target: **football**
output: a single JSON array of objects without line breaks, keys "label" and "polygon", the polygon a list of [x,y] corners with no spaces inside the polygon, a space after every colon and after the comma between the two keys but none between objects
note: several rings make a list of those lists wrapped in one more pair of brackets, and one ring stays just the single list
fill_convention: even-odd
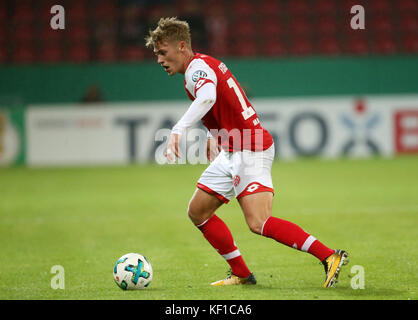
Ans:
[{"label": "football", "polygon": [[136,253],[129,253],[124,255],[116,261],[113,271],[114,280],[119,287],[124,290],[132,290],[143,289],[149,286],[152,280],[153,272],[151,264],[143,255]]}]

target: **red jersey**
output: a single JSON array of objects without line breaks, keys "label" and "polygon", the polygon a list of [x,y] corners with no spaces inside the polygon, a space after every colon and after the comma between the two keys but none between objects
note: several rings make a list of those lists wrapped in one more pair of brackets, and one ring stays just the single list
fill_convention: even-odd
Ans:
[{"label": "red jersey", "polygon": [[196,92],[206,83],[211,82],[215,84],[217,97],[215,103],[206,115],[202,119],[203,124],[218,141],[221,146],[224,150],[229,152],[245,150],[260,151],[268,149],[273,143],[272,137],[266,129],[262,127],[255,110],[249,101],[240,85],[224,63],[214,58],[207,55],[197,53],[190,62],[185,73],[185,88],[189,98],[193,101],[196,97]]}]

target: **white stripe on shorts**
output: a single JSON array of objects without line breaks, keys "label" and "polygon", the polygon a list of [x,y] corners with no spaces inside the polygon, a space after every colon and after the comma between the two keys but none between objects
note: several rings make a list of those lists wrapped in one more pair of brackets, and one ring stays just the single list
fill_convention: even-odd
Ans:
[{"label": "white stripe on shorts", "polygon": [[317,240],[316,238],[310,235],[305,241],[303,245],[302,246],[301,251],[307,252],[312,244],[313,242]]},{"label": "white stripe on shorts", "polygon": [[226,260],[228,260],[232,259],[241,255],[239,250],[237,249],[232,252],[222,255]]}]

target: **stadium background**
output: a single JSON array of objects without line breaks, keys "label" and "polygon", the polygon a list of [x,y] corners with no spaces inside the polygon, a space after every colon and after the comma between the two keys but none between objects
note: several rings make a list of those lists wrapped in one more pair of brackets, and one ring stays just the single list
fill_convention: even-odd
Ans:
[{"label": "stadium background", "polygon": [[[0,104],[3,111],[2,121],[15,128],[14,137],[8,138],[3,128],[3,143],[11,151],[3,150],[2,163],[26,163],[29,136],[26,131],[28,110],[33,104],[59,107],[63,104],[79,104],[97,102],[108,106],[112,103],[131,102],[138,108],[147,101],[183,101],[187,105],[182,81],[170,79],[155,62],[152,52],[144,47],[144,37],[161,16],[177,16],[188,20],[192,28],[193,50],[210,54],[225,61],[238,78],[250,99],[286,97],[352,97],[354,105],[362,104],[357,101],[371,95],[392,95],[413,97],[403,109],[416,111],[417,80],[416,76],[418,44],[417,2],[413,0],[394,1],[388,0],[365,1],[337,0],[254,1],[250,0],[236,1],[146,0],[66,1],[3,1],[0,5],[0,73],[2,79],[0,89]],[[65,10],[65,30],[51,29],[51,6],[61,4]],[[349,11],[358,3],[365,8],[365,29],[353,30],[349,25],[354,14]],[[408,153],[417,150],[414,135],[409,141]],[[416,121],[416,115],[412,114],[412,121]],[[300,108],[301,100],[294,108]]]},{"label": "stadium background", "polygon": [[[0,297],[4,299],[38,298],[133,298],[116,291],[108,272],[117,258],[126,252],[138,250],[151,257],[156,273],[154,284],[141,297],[153,299],[275,299],[279,298],[304,299],[416,299],[416,259],[418,116],[418,2],[414,0],[280,0],[187,1],[105,0],[98,1],[0,0],[0,167],[0,207],[0,240],[4,252],[0,260]],[[236,217],[239,211],[236,203],[222,209],[222,216],[243,245],[242,251],[259,271],[261,290],[213,292],[206,288],[206,278],[217,279],[224,267],[214,252],[197,248],[196,243],[206,245],[182,213],[204,166],[160,166],[136,164],[152,160],[156,148],[155,133],[158,128],[170,128],[188,106],[182,76],[168,77],[144,45],[144,36],[161,16],[177,16],[190,21],[194,49],[222,59],[237,77],[269,130],[282,142],[277,149],[283,158],[316,156],[293,162],[275,162],[272,177],[280,190],[278,215],[308,228],[323,239],[350,249],[354,263],[366,267],[366,291],[352,290],[346,277],[340,291],[328,292],[315,289],[324,276],[312,265],[300,263],[312,261],[249,233],[242,219]],[[68,281],[64,292],[50,289],[50,267],[56,263],[64,265]],[[350,29],[351,7],[359,3],[365,8],[365,30]],[[65,30],[51,30],[51,5],[61,4],[65,10]],[[9,277],[9,261],[19,264],[22,272],[35,275],[30,283],[24,277]],[[336,161],[317,161],[317,157],[344,158]],[[156,227],[155,215],[168,224]],[[360,156],[363,160],[347,161],[347,156]],[[173,280],[173,272],[184,276]]]}]

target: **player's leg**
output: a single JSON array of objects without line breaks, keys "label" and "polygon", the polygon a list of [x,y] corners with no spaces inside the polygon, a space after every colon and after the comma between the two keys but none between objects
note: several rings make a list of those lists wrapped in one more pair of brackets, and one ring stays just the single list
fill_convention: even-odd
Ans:
[{"label": "player's leg", "polygon": [[230,266],[233,274],[240,278],[247,278],[251,273],[248,268],[243,259],[240,252],[237,247],[230,231],[226,224],[214,213],[224,202],[214,195],[197,188],[189,204],[188,211],[188,215],[192,221],[211,245],[226,261]]},{"label": "player's leg", "polygon": [[243,211],[248,225],[252,232],[271,238],[281,243],[298,250],[310,253],[317,258],[323,263],[325,270],[325,280],[324,287],[332,287],[336,283],[341,267],[348,262],[348,253],[343,250],[334,250],[327,247],[314,237],[306,232],[296,224],[276,217],[271,216],[271,211],[273,198],[273,194],[269,192],[262,192],[244,196],[238,200]]},{"label": "player's leg", "polygon": [[294,223],[275,217],[271,216],[273,197],[273,185],[271,175],[271,169],[274,158],[274,145],[262,152],[251,152],[246,151],[236,154],[235,169],[236,176],[239,176],[238,183],[234,185],[238,200],[241,207],[250,230],[256,233],[267,237],[272,238],[281,243],[299,250],[311,253],[322,261],[326,258],[334,253],[334,250],[328,248]]},{"label": "player's leg", "polygon": [[216,210],[221,206],[224,202],[215,196],[208,193],[198,188],[197,188],[191,199],[189,203],[188,210],[188,215],[192,222],[197,226],[204,225],[205,220],[206,221],[214,215]]},{"label": "player's leg", "polygon": [[254,194],[245,196],[238,199],[238,201],[244,214],[245,219],[247,224],[251,231],[255,233],[260,235],[262,232],[262,228],[265,221],[271,216],[273,199],[273,192],[259,192]]},{"label": "player's leg", "polygon": [[316,257],[322,262],[336,251],[327,247],[296,224],[276,217],[271,216],[271,211],[273,200],[273,194],[270,192],[260,192],[241,197],[238,201],[241,207],[250,230],[257,234],[272,238],[277,241],[290,247],[306,252],[310,253]]}]

